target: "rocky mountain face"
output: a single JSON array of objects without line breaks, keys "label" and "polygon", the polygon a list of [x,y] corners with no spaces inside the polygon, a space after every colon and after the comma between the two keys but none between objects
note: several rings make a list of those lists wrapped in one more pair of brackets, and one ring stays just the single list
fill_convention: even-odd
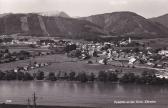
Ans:
[{"label": "rocky mountain face", "polygon": [[149,20],[160,23],[161,24],[167,27],[168,29],[168,14],[164,14],[166,15],[158,16],[160,17],[150,18]]},{"label": "rocky mountain face", "polygon": [[109,31],[110,34],[115,35],[138,35],[142,36],[146,35],[150,36],[155,35],[166,36],[164,35],[168,34],[168,29],[164,26],[158,23],[148,20],[141,16],[136,14],[137,13],[129,12],[113,12],[115,13],[110,13],[95,15],[87,17],[80,18],[80,19],[89,21],[104,28],[105,30]]}]

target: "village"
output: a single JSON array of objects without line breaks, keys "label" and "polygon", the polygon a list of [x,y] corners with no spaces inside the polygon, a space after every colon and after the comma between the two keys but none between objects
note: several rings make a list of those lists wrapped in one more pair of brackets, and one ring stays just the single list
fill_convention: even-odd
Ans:
[{"label": "village", "polygon": [[[24,72],[29,72],[34,73],[34,71],[52,64],[59,61],[54,61],[53,62],[53,58],[51,61],[46,60],[39,61],[34,59],[40,57],[43,59],[46,56],[53,56],[55,60],[59,59],[55,55],[63,55],[59,58],[61,63],[61,57],[67,57],[68,62],[81,62],[85,65],[86,64],[91,66],[100,65],[104,66],[108,65],[108,69],[104,68],[105,71],[110,70],[115,70],[115,68],[123,68],[150,70],[154,70],[156,77],[160,78],[164,78],[168,79],[168,75],[167,71],[168,65],[168,50],[165,48],[154,48],[150,47],[149,42],[140,42],[133,40],[129,37],[127,38],[114,41],[105,42],[81,41],[76,41],[57,39],[52,38],[36,40],[37,39],[27,38],[18,39],[10,38],[3,38],[6,36],[1,36],[0,43],[1,47],[0,56],[0,64],[4,65],[9,63],[11,68],[7,67],[4,71],[13,71],[17,73],[22,70]],[[17,64],[16,61],[25,61],[28,60],[27,64],[23,65],[18,65],[13,66],[12,62],[13,63]],[[138,74],[143,72],[138,73],[137,71],[133,73]]]}]

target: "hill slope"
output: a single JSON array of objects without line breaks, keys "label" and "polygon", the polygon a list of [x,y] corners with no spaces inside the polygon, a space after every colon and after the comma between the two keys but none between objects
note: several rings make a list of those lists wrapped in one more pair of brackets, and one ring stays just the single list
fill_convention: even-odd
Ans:
[{"label": "hill slope", "polygon": [[109,13],[80,18],[76,19],[67,17],[53,16],[34,14],[10,14],[0,15],[0,35],[7,34],[18,34],[22,35],[41,36],[47,36],[64,37],[78,39],[94,39],[101,36],[105,36],[107,35],[111,37],[111,35],[120,36],[131,36],[143,38],[145,38],[166,37],[168,33],[168,28],[157,22],[146,19],[143,17],[135,13],[129,12],[116,12],[112,13]]},{"label": "hill slope", "polygon": [[115,12],[113,13],[109,13],[97,15],[89,16],[90,17],[79,18],[82,19],[89,21],[102,27],[106,30],[110,32],[111,34],[120,35],[153,35],[151,36],[157,35],[163,35],[168,34],[168,29],[162,25],[151,21],[141,16],[136,14],[137,13],[129,12]]},{"label": "hill slope", "polygon": [[75,19],[71,18],[58,17],[52,16],[43,16],[36,14],[11,14],[0,17],[0,35],[5,34],[11,34],[18,33],[21,35],[43,36],[56,36],[60,37],[61,36],[75,38],[90,38],[105,34],[106,34],[104,30],[100,27],[88,21]]},{"label": "hill slope", "polygon": [[163,15],[158,17],[152,18],[149,19],[152,21],[154,21],[160,23],[168,28],[168,14]]}]

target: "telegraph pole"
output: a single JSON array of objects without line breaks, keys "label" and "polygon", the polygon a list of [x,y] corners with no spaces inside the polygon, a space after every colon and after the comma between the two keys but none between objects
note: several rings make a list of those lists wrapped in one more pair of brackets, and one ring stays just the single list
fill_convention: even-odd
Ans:
[{"label": "telegraph pole", "polygon": [[37,98],[34,91],[33,98],[33,108],[36,108],[36,100]]},{"label": "telegraph pole", "polygon": [[28,101],[27,105],[27,108],[30,108],[30,100],[28,97],[27,103]]}]

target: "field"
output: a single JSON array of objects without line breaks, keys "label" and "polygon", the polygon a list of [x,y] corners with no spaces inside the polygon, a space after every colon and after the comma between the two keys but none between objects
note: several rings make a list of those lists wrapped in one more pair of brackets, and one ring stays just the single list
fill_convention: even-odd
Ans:
[{"label": "field", "polygon": [[15,52],[19,52],[25,50],[23,51],[27,51],[32,52],[30,51],[36,52],[34,51],[41,52],[39,51],[45,52],[50,51],[46,48],[41,49],[43,48],[35,48],[25,47],[21,46],[23,47],[9,47],[9,50],[11,53]]},{"label": "field", "polygon": [[168,46],[168,38],[157,38],[153,39],[149,39],[135,40],[136,41],[141,42],[144,43],[142,42],[149,43],[149,46],[153,48],[163,48]]},{"label": "field", "polygon": [[[105,65],[97,63],[95,59],[96,58],[92,58],[93,64],[87,64],[88,60],[81,61],[81,60],[74,58],[69,58],[64,54],[54,54],[56,55],[51,55],[41,56],[25,60],[22,60],[9,63],[1,64],[0,65],[0,70],[4,71],[7,70],[15,69],[16,67],[20,66],[22,67],[27,65],[36,61],[38,63],[46,63],[50,62],[51,64],[51,65],[39,68],[34,69],[29,71],[31,73],[38,72],[36,71],[41,70],[45,72],[45,74],[48,74],[50,72],[58,73],[59,72],[66,72],[68,73],[73,71],[78,73],[79,72],[84,72],[89,73],[94,72],[92,73],[98,74],[99,71],[104,70],[110,69],[114,70],[116,69],[123,72],[123,73],[128,72],[134,72],[134,73],[139,75],[140,74],[145,70],[148,70],[143,68],[122,67],[118,65],[121,63],[117,62],[113,62],[115,63]],[[114,66],[114,64],[117,65],[119,66]]]},{"label": "field", "polygon": [[[51,65],[44,67],[34,69],[29,71],[31,73],[38,72],[36,71],[40,70],[44,71],[47,75],[48,72],[56,72],[54,73],[62,72],[66,72],[68,73],[73,71],[76,72],[85,72],[90,73],[92,72],[96,74],[100,71],[103,70],[111,69],[114,70],[116,69],[123,72],[132,72],[138,75],[142,73],[145,69],[146,71],[150,70],[150,68],[144,67],[139,67],[137,66],[136,68],[126,67],[128,66],[123,67],[119,66],[122,64],[119,62],[112,62],[111,64],[105,65],[97,63],[95,58],[92,58],[89,60],[93,61],[93,64],[88,64],[88,60],[81,61],[81,60],[74,58],[68,58],[66,54],[57,54],[53,55],[39,56],[37,57],[19,61],[12,62],[10,63],[0,64],[0,70],[4,71],[14,69],[20,66],[22,67],[34,62],[41,63],[46,63],[50,62],[51,64]],[[162,48],[168,46],[168,38],[159,38],[157,39],[150,39],[134,40],[132,41],[137,41],[141,43],[149,43],[149,47],[150,46],[153,48]],[[22,50],[29,51],[48,51],[48,49],[35,48],[25,47],[9,47],[9,51],[12,52],[18,52]],[[103,58],[97,58],[99,60]],[[128,47],[122,47],[125,48],[130,48]],[[113,66],[116,65],[118,66]]]}]

